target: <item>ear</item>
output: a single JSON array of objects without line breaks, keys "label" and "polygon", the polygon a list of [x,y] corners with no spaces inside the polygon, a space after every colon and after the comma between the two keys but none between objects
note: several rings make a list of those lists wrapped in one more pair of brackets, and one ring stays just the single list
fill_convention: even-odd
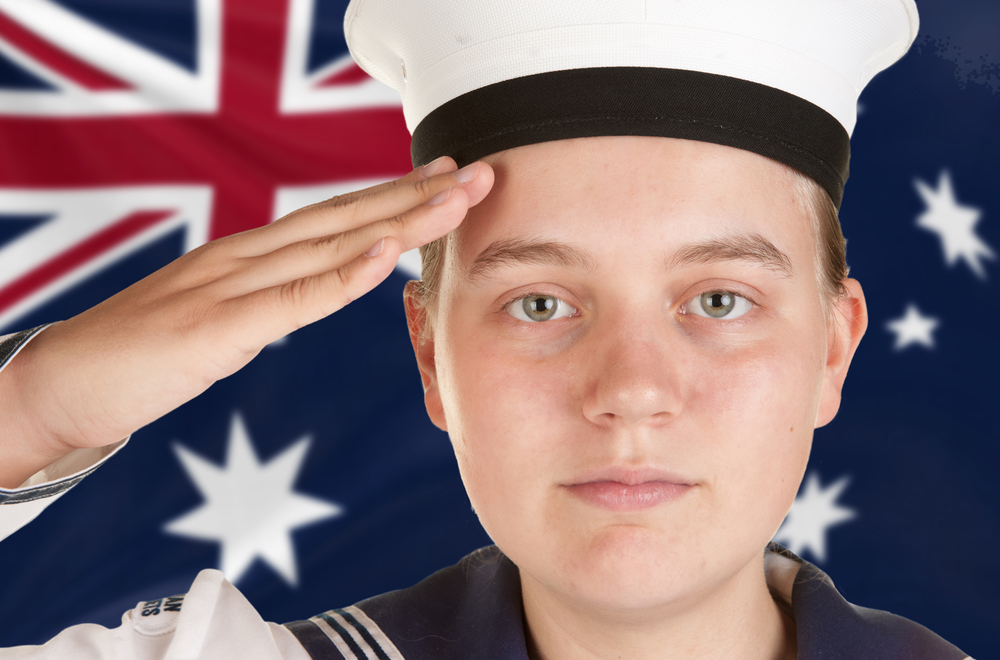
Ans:
[{"label": "ear", "polygon": [[420,281],[408,281],[404,289],[404,304],[408,328],[425,394],[425,406],[432,422],[443,431],[447,431],[447,427],[436,373],[435,350],[433,335],[428,326],[429,322],[426,310],[418,304]]},{"label": "ear", "polygon": [[867,309],[863,291],[858,281],[849,278],[842,281],[848,293],[834,303],[828,318],[828,331],[827,358],[822,392],[816,422],[817,428],[828,424],[835,416],[839,409],[843,387],[851,361],[868,325]]}]

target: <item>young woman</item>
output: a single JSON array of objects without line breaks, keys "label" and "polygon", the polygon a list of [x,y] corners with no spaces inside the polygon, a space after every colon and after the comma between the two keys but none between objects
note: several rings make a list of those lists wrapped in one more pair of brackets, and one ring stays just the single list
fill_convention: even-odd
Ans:
[{"label": "young woman", "polygon": [[[915,9],[909,0],[738,3],[615,2],[529,3],[522,7],[428,2],[417,6],[354,0],[345,23],[353,54],[367,70],[402,89],[418,168],[402,179],[302,209],[269,226],[209,243],[78,317],[6,340],[2,353],[0,486],[7,487],[0,526],[19,527],[123,445],[121,439],[239,369],[274,339],[341,308],[385,279],[402,251],[423,245],[424,281],[406,286],[406,310],[429,416],[451,436],[464,483],[483,526],[496,543],[413,587],[283,626],[265,623],[218,571],[203,571],[186,595],[139,604],[116,630],[77,625],[44,646],[0,650],[0,658],[496,658],[557,660],[567,658],[965,658],[960,651],[914,622],[847,604],[820,570],[769,543],[796,496],[815,428],[833,419],[852,357],[867,326],[863,292],[847,274],[836,211],[846,176],[848,140],[859,85],[903,54],[916,33]],[[828,70],[856,83],[844,93]]]}]

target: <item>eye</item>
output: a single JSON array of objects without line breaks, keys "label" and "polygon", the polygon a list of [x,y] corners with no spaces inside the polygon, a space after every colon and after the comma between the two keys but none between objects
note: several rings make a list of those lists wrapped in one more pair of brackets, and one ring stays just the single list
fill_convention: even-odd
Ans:
[{"label": "eye", "polygon": [[752,309],[753,305],[748,299],[729,291],[715,290],[703,293],[689,301],[684,307],[684,312],[710,318],[731,320],[742,316]]},{"label": "eye", "polygon": [[507,304],[506,311],[513,317],[523,321],[533,322],[546,321],[553,319],[572,316],[578,311],[557,297],[540,294],[530,294],[524,297],[514,300]]}]

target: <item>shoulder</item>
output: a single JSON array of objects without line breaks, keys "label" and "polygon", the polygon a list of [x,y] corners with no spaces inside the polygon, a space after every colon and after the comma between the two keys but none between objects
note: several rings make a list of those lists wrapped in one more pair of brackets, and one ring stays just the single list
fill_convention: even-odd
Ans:
[{"label": "shoulder", "polygon": [[483,657],[495,655],[498,648],[524,648],[520,579],[516,566],[494,545],[469,554],[453,566],[440,570],[411,588],[380,595],[356,604],[392,638],[408,660]]},{"label": "shoulder", "polygon": [[772,546],[771,551],[780,553],[801,563],[793,585],[791,597],[793,614],[796,626],[800,660],[816,658],[849,657],[855,660],[887,660],[896,658],[910,660],[963,660],[969,656],[922,625],[903,617],[885,611],[868,608],[849,603],[838,591],[830,577],[814,565],[799,558],[779,546]]},{"label": "shoulder", "polygon": [[520,583],[517,568],[494,545],[468,555],[452,566],[442,569],[410,588],[388,592],[360,602],[351,607],[328,611],[307,621],[287,624],[314,658],[331,658],[395,660],[459,660],[494,657],[506,650],[512,658],[524,653]]}]

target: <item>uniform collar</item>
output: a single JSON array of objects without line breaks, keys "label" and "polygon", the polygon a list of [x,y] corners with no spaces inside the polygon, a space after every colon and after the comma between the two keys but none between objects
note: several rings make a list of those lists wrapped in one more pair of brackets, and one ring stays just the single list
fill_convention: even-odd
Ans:
[{"label": "uniform collar", "polygon": [[[528,660],[519,573],[517,568],[495,545],[471,553],[455,565],[435,573],[413,587],[376,596],[341,610],[332,610],[306,621],[287,624],[315,660],[339,659],[366,660]],[[925,628],[902,617],[849,604],[824,572],[775,543],[765,550],[765,570],[772,597],[795,620],[799,660],[850,658],[854,660],[885,660],[889,658],[933,658],[937,660],[962,660],[968,656]]]}]

